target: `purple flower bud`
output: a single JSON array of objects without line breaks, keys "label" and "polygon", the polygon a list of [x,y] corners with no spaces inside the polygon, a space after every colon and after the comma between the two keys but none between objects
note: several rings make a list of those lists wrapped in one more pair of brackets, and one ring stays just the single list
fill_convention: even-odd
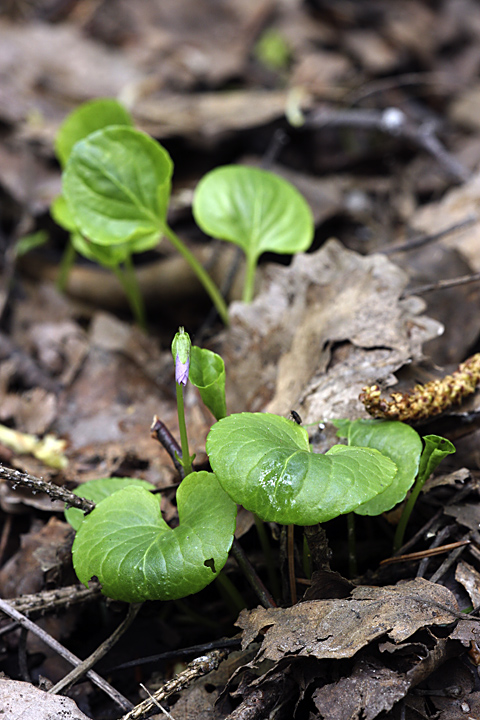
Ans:
[{"label": "purple flower bud", "polygon": [[172,345],[172,354],[175,361],[175,378],[177,383],[185,386],[188,380],[190,361],[191,343],[189,335],[185,331],[183,327],[180,327],[173,340]]},{"label": "purple flower bud", "polygon": [[179,355],[177,354],[175,365],[175,379],[178,384],[186,385],[188,380],[189,372],[190,358],[188,357],[186,362],[184,363],[181,361]]}]

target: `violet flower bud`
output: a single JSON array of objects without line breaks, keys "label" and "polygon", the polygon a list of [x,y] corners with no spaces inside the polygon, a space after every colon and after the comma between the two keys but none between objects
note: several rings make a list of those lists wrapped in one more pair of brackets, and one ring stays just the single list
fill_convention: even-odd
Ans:
[{"label": "violet flower bud", "polygon": [[172,353],[175,363],[175,379],[178,384],[186,385],[189,375],[190,359],[191,341],[189,335],[185,331],[183,327],[180,327],[173,340],[172,345]]}]

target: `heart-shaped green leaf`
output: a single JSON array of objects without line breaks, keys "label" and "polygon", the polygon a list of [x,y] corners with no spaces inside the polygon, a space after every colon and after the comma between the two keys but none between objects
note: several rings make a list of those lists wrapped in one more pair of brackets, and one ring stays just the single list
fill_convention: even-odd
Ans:
[{"label": "heart-shaped green leaf", "polygon": [[313,225],[312,214],[306,201],[290,183],[268,171],[240,165],[231,165],[217,168],[206,174],[196,188],[193,205],[194,218],[202,230],[212,236],[233,242],[241,247],[247,255],[257,258],[266,251],[289,254],[307,250],[313,240]]},{"label": "heart-shaped green leaf", "polygon": [[338,433],[339,437],[347,437],[349,446],[373,448],[379,451],[393,461],[398,469],[397,473],[391,485],[371,500],[355,509],[356,513],[362,515],[378,515],[389,510],[404,499],[408,491],[413,484],[417,475],[422,447],[421,438],[413,428],[401,422],[366,419],[353,421],[343,420],[333,423],[340,428]]},{"label": "heart-shaped green leaf", "polygon": [[197,346],[192,346],[190,356],[189,380],[199,389],[202,400],[217,420],[225,417],[226,413],[225,384],[225,368],[223,359],[217,354],[207,349],[201,348]]},{"label": "heart-shaped green leaf", "polygon": [[244,413],[228,416],[214,425],[209,433],[206,446],[212,467],[221,485],[234,501],[255,513],[263,520],[287,524],[310,525],[323,522],[350,511],[372,498],[391,484],[396,473],[396,464],[376,450],[336,445],[325,455],[311,453],[306,430],[290,420],[275,415],[259,413]]},{"label": "heart-shaped green leaf", "polygon": [[[151,492],[155,489],[155,486],[148,482],[140,479],[127,477],[109,477],[91,480],[77,487],[73,492],[80,497],[91,500],[97,505],[103,500],[119,490],[129,486],[134,486],[143,488]],[[65,509],[65,517],[68,523],[76,530],[78,530],[83,521],[85,516],[82,510],[70,507]]]},{"label": "heart-shaped green leaf", "polygon": [[172,530],[161,517],[159,497],[137,487],[128,487],[115,493],[101,502],[83,521],[77,533],[72,550],[74,567],[80,581],[86,585],[93,576],[98,577],[104,594],[112,598],[129,602],[176,599],[198,592],[215,579],[225,564],[232,543],[235,528],[236,506],[223,490],[213,474],[204,471],[187,475],[176,493],[180,525]]},{"label": "heart-shaped green leaf", "polygon": [[196,189],[193,202],[193,214],[198,225],[206,233],[214,237],[233,242],[242,248],[247,258],[247,267],[243,300],[249,302],[252,298],[255,267],[261,254],[267,251],[283,254],[289,254],[304,251],[309,248],[313,240],[314,228],[312,213],[306,201],[291,184],[269,171],[238,165],[231,165],[214,169],[202,178]]},{"label": "heart-shaped green leaf", "polygon": [[81,233],[94,243],[102,245],[117,245],[125,242],[134,243],[133,252],[139,252],[154,247],[159,241],[165,221],[170,192],[173,164],[166,150],[147,135],[130,127],[111,126],[95,132],[74,145],[63,175],[63,194],[74,221]]},{"label": "heart-shaped green leaf", "polygon": [[63,168],[64,167],[75,144],[95,131],[111,125],[119,125],[132,126],[133,122],[127,110],[117,100],[107,98],[105,99],[94,99],[81,105],[68,115],[58,130],[55,140],[55,152]]},{"label": "heart-shaped green leaf", "polygon": [[445,457],[456,452],[455,446],[447,439],[436,435],[425,435],[423,439],[425,446],[420,461],[420,465],[418,475],[419,484],[423,485],[436,468]]}]

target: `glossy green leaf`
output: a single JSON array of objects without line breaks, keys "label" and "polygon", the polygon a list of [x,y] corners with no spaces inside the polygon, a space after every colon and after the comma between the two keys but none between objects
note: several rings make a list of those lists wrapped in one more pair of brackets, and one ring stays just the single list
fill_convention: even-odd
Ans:
[{"label": "glossy green leaf", "polygon": [[426,435],[423,437],[424,447],[422,455],[420,459],[420,465],[418,475],[418,481],[422,486],[428,478],[434,471],[441,461],[447,456],[456,452],[455,446],[447,439],[436,435]]},{"label": "glossy green leaf", "polygon": [[133,122],[129,113],[119,102],[113,99],[105,99],[94,99],[81,105],[68,115],[59,128],[55,141],[55,152],[62,166],[65,166],[75,144],[92,133],[105,127],[113,125],[133,126]]},{"label": "glossy green leaf", "polygon": [[269,171],[238,165],[231,165],[217,168],[205,175],[199,183],[194,196],[193,209],[195,220],[201,229],[211,236],[232,242],[240,246],[248,257],[256,261],[261,254],[267,251],[283,254],[291,254],[307,250],[312,243],[314,230],[312,213],[306,201],[290,183]]},{"label": "glossy green leaf", "polygon": [[77,231],[77,225],[70,211],[63,195],[58,195],[53,201],[50,207],[50,213],[53,219],[59,226],[72,233]]},{"label": "glossy green leaf", "polygon": [[89,241],[77,232],[71,233],[71,240],[74,248],[79,254],[96,263],[110,269],[114,268],[125,261],[130,254],[130,249],[127,243],[108,246],[95,244]]},{"label": "glossy green leaf", "polygon": [[225,381],[225,367],[223,359],[217,354],[207,349],[201,348],[197,346],[192,346],[191,351],[189,378],[193,385],[197,387],[199,391],[203,402],[212,413],[217,421],[226,416]]},{"label": "glossy green leaf", "polygon": [[129,127],[111,126],[92,134],[74,146],[63,175],[63,193],[70,212],[81,234],[96,244],[105,245],[116,245],[131,242],[132,252],[139,252],[154,247],[160,239],[165,221],[170,192],[173,164],[166,150],[146,134]]},{"label": "glossy green leaf", "polygon": [[[149,491],[155,490],[155,486],[148,482],[140,479],[127,477],[110,477],[91,480],[77,487],[73,492],[79,496],[93,501],[97,505],[103,500],[119,490],[129,486],[137,486]],[[83,521],[85,516],[82,510],[70,507],[65,509],[65,517],[68,523],[76,530],[78,530]]]},{"label": "glossy green leaf", "polygon": [[236,506],[224,491],[213,474],[204,471],[188,475],[177,490],[177,503],[179,515],[179,526],[172,530],[163,520],[160,510],[160,498],[138,487],[128,487],[115,493],[101,502],[95,510],[85,518],[76,536],[72,550],[74,567],[80,581],[86,585],[93,576],[98,577],[104,594],[112,598],[129,602],[176,599],[198,592],[215,579],[225,564],[232,543],[235,526]]},{"label": "glossy green leaf", "polygon": [[402,501],[413,484],[417,475],[422,447],[422,442],[420,437],[414,429],[404,423],[393,421],[363,419],[354,421],[342,420],[333,424],[340,426],[338,433],[339,437],[347,437],[349,446],[374,448],[392,460],[399,469],[391,485],[371,500],[355,509],[356,513],[362,515],[378,515],[389,510]]},{"label": "glossy green leaf", "polygon": [[292,421],[275,415],[259,413],[242,413],[224,418],[213,426],[208,436],[206,445],[211,465],[221,485],[234,501],[255,513],[263,520],[287,524],[310,525],[323,522],[350,511],[372,498],[391,484],[396,473],[395,463],[375,450],[336,445],[325,455],[311,453],[306,430]]}]

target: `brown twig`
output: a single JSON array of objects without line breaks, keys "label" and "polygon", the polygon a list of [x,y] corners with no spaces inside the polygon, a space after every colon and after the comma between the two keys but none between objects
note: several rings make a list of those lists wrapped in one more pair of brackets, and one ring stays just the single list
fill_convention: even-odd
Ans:
[{"label": "brown twig", "polygon": [[235,538],[232,545],[232,554],[248,582],[254,590],[262,605],[266,608],[276,607],[276,603],[251,564],[244,552],[239,542]]},{"label": "brown twig", "polygon": [[82,585],[74,585],[40,592],[36,594],[25,595],[8,600],[10,606],[14,607],[18,611],[27,615],[42,614],[67,608],[67,607],[95,599],[101,595],[101,588],[100,583],[90,582],[88,588]]},{"label": "brown twig", "polygon": [[385,559],[380,562],[381,567],[382,566],[389,564],[419,560],[441,554],[464,546],[470,544],[471,541],[468,539],[459,541],[442,546],[399,556],[390,557]]},{"label": "brown twig", "polygon": [[429,234],[420,234],[401,244],[397,245],[390,245],[384,248],[379,248],[376,252],[383,254],[388,255],[400,252],[405,252],[417,249],[434,242],[454,233],[469,227],[477,223],[479,219],[477,215],[470,215],[463,220],[435,233]]},{"label": "brown twig", "polygon": [[474,273],[472,274],[450,279],[440,280],[434,283],[427,284],[403,292],[399,299],[414,295],[426,294],[426,293],[438,290],[442,290],[479,281],[480,279],[480,273]]},{"label": "brown twig", "polygon": [[0,477],[12,483],[12,489],[16,489],[17,486],[25,487],[31,489],[33,493],[45,493],[53,500],[59,500],[63,501],[70,507],[74,507],[82,510],[87,513],[91,512],[95,507],[95,503],[89,500],[80,497],[68,490],[53,483],[21,471],[13,469],[0,465]]},{"label": "brown twig", "polygon": [[433,156],[455,180],[465,182],[470,176],[470,172],[452,155],[445,149],[438,139],[435,133],[435,125],[429,120],[417,125],[409,119],[401,109],[390,107],[382,111],[366,109],[334,110],[327,108],[321,108],[314,111],[306,118],[303,128],[344,127],[355,129],[379,131],[397,138],[408,140]]},{"label": "brown twig", "polygon": [[150,715],[157,703],[172,694],[178,692],[197,679],[217,669],[221,661],[227,657],[228,653],[223,650],[215,650],[205,655],[197,658],[190,663],[185,670],[179,673],[171,680],[167,682],[149,698],[136,706],[129,712],[120,719],[122,720],[142,720]]},{"label": "brown twig", "polygon": [[154,415],[153,421],[150,429],[151,431],[151,436],[159,441],[169,455],[181,479],[183,479],[185,474],[183,466],[179,461],[182,457],[182,451],[180,445],[170,432],[163,422],[159,419],[157,415]]},{"label": "brown twig", "polygon": [[[51,648],[74,666],[79,665],[82,661],[68,650],[54,638],[28,618],[10,605],[9,602],[0,598],[0,611],[18,622],[20,626],[32,632]],[[108,695],[121,709],[129,711],[132,707],[132,703],[95,672],[90,669],[87,673],[87,677]]]},{"label": "brown twig", "polygon": [[122,636],[131,625],[141,608],[143,603],[129,604],[128,613],[122,622],[108,638],[102,643],[96,649],[92,654],[78,665],[61,680],[47,691],[51,694],[59,694],[67,690],[92,668],[100,659],[104,657]]}]

